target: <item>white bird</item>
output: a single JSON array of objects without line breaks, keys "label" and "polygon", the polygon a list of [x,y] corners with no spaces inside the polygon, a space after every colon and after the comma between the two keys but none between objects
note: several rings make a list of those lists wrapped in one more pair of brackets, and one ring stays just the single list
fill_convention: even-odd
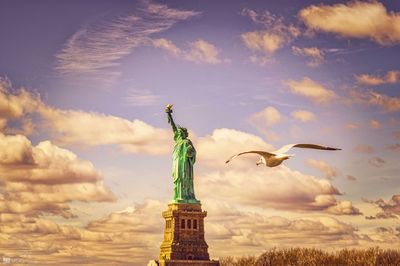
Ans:
[{"label": "white bird", "polygon": [[295,147],[298,148],[304,148],[324,150],[340,150],[342,149],[329,147],[313,144],[289,144],[282,147],[278,150],[272,152],[260,151],[250,151],[242,152],[232,156],[232,157],[228,159],[225,163],[228,163],[233,159],[238,156],[245,154],[253,153],[261,155],[260,159],[259,160],[256,164],[258,165],[263,164],[270,167],[274,167],[280,165],[283,161],[288,159],[293,156],[295,155],[293,154],[286,154],[286,152]]}]

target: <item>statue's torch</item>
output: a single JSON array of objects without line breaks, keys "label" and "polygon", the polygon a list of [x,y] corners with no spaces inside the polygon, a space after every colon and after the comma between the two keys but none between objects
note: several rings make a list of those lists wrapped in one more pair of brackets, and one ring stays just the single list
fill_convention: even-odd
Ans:
[{"label": "statue's torch", "polygon": [[171,113],[174,111],[172,110],[173,104],[168,104],[165,109],[165,110],[168,115],[168,123],[172,122],[171,121]]}]

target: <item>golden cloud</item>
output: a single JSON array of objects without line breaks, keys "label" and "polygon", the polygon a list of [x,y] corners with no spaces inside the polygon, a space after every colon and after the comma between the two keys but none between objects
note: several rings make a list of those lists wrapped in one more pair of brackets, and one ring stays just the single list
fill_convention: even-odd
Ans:
[{"label": "golden cloud", "polygon": [[56,138],[57,142],[63,145],[79,145],[88,146],[109,145],[113,144],[117,145],[126,151],[137,153],[140,152],[150,154],[166,154],[169,150],[168,141],[170,137],[168,130],[156,128],[138,119],[132,121],[125,119],[119,117],[92,112],[88,112],[69,110],[63,110],[47,107],[43,107],[39,111],[52,135]]},{"label": "golden cloud", "polygon": [[364,91],[356,90],[352,90],[354,91],[351,91],[350,95],[352,102],[357,103],[365,104],[369,105],[378,106],[389,112],[396,112],[400,110],[400,98],[398,97],[393,97],[378,93],[372,90]]},{"label": "golden cloud", "polygon": [[67,218],[73,216],[67,203],[73,201],[111,201],[115,199],[113,194],[104,186],[101,180],[101,175],[89,161],[81,160],[72,152],[58,147],[48,141],[41,142],[34,147],[26,137],[21,135],[11,136],[0,134],[0,147],[2,147],[0,154],[0,175],[3,186],[3,195],[0,199],[0,211],[6,213],[13,213],[31,215],[35,216],[46,213],[53,213]]},{"label": "golden cloud", "polygon": [[218,64],[229,60],[222,60],[220,57],[220,52],[218,48],[212,44],[204,40],[200,39],[196,41],[189,43],[189,49],[185,50],[179,49],[172,41],[162,38],[153,40],[153,45],[157,48],[165,50],[169,53],[177,57],[199,64],[205,63],[208,64]]},{"label": "golden cloud", "polygon": [[[234,253],[240,252],[242,254],[259,254],[272,247],[286,247],[303,246],[312,247],[324,242],[324,248],[340,247],[344,244],[356,246],[368,238],[364,235],[359,234],[356,228],[349,224],[340,221],[335,218],[324,216],[309,218],[297,218],[291,219],[280,216],[272,216],[266,211],[240,211],[235,207],[225,202],[211,201],[206,201],[204,205],[210,215],[206,224],[207,240],[211,248],[211,252],[215,251],[219,256],[228,256]],[[231,247],[228,251],[225,247],[227,246]]]},{"label": "golden cloud", "polygon": [[377,1],[359,1],[355,0],[344,4],[324,5],[312,5],[301,10],[298,15],[308,28],[312,30],[336,34],[343,37],[364,38],[368,38],[382,45],[390,45],[400,42],[400,13],[392,12],[388,12],[385,6],[381,3]]},{"label": "golden cloud", "polygon": [[306,56],[310,58],[311,60],[306,64],[311,67],[316,67],[320,65],[321,65],[324,60],[324,52],[318,48],[316,47],[309,47],[301,48],[296,46],[292,46],[292,50],[293,54],[297,55]]},{"label": "golden cloud", "polygon": [[[253,135],[233,130],[220,129],[214,131],[212,135],[198,140],[196,144],[199,152],[201,164],[207,163],[208,170],[200,169],[202,178],[197,181],[197,191],[201,198],[212,198],[216,195],[228,198],[233,202],[240,204],[273,208],[281,210],[314,211],[326,211],[330,208],[342,204],[334,197],[342,194],[327,180],[321,179],[292,170],[283,165],[275,168],[257,167],[255,163],[259,156],[249,155],[237,158],[228,164],[224,165],[224,161],[234,154],[249,150],[275,150],[272,146]],[[358,209],[353,207],[353,215],[360,214]]]},{"label": "golden cloud", "polygon": [[279,111],[274,107],[269,106],[259,112],[252,114],[249,120],[253,125],[262,127],[265,126],[270,127],[275,125],[279,123],[283,120],[283,117]]},{"label": "golden cloud", "polygon": [[96,182],[99,178],[99,173],[89,161],[80,161],[75,154],[67,150],[58,147],[48,141],[41,142],[36,146],[32,146],[29,140],[25,137],[20,135],[12,136],[8,136],[0,134],[0,146],[8,147],[0,152],[0,172],[2,177],[7,181],[51,184],[60,184],[80,182]]},{"label": "golden cloud", "polygon": [[355,129],[359,129],[360,127],[361,126],[357,123],[348,123],[344,126],[348,129],[355,130]]},{"label": "golden cloud", "polygon": [[303,110],[297,110],[291,113],[291,115],[292,117],[301,122],[309,122],[317,120],[315,114],[309,111]]},{"label": "golden cloud", "polygon": [[[198,194],[210,197],[212,193],[216,193],[219,197],[230,198],[231,202],[253,206],[262,206],[265,208],[274,208],[280,210],[305,211],[326,211],[331,207],[335,206],[341,202],[334,197],[341,194],[337,188],[332,185],[328,180],[320,180],[312,176],[304,175],[299,172],[291,170],[284,166],[271,170],[267,176],[265,171],[269,170],[261,167],[256,168],[255,164],[250,164],[253,169],[241,170],[236,169],[212,172],[208,174],[204,173],[202,178],[198,183]],[[354,208],[353,214],[359,214],[358,210]],[[247,177],[251,176],[251,180]]]},{"label": "golden cloud", "polygon": [[[140,120],[136,119],[132,121],[120,117],[93,112],[89,112],[57,109],[42,102],[38,96],[24,90],[17,90],[16,93],[11,91],[11,85],[0,78],[0,113],[0,130],[2,127],[4,132],[13,133],[26,133],[33,130],[32,118],[35,117],[35,122],[42,125],[48,129],[47,133],[51,135],[55,138],[57,144],[61,145],[82,146],[115,145],[119,146],[122,150],[135,153],[160,154],[168,153],[169,148],[170,131],[163,129],[154,127]],[[7,120],[17,118],[22,122],[22,129],[7,128]]]},{"label": "golden cloud", "polygon": [[242,34],[241,37],[243,41],[247,48],[254,51],[260,52],[264,52],[268,54],[272,54],[273,53],[277,50],[282,47],[285,42],[285,38],[277,34],[271,33],[264,31],[255,31],[253,32],[247,32]]},{"label": "golden cloud", "polygon": [[48,219],[27,217],[19,214],[0,214],[0,242],[1,254],[24,263],[46,265],[44,264],[103,265],[143,265],[151,258],[157,256],[159,243],[161,243],[163,223],[160,213],[166,206],[155,200],[148,200],[143,203],[135,205],[131,210],[113,213],[101,219],[92,221],[85,227],[76,227],[57,223]]},{"label": "golden cloud", "polygon": [[[287,25],[284,22],[282,17],[277,17],[268,12],[261,13],[248,9],[243,9],[241,14],[250,18],[254,23],[262,25],[265,30],[252,31],[241,34],[241,37],[246,47],[254,52],[262,54],[269,57],[279,49],[290,42],[301,34],[299,28],[291,24]],[[260,57],[252,54],[251,61],[263,64],[270,60],[267,58]]]},{"label": "golden cloud", "polygon": [[379,121],[375,120],[373,120],[373,119],[369,121],[369,124],[370,128],[377,129],[379,129],[381,127],[381,123]]},{"label": "golden cloud", "polygon": [[203,40],[198,40],[190,44],[190,48],[188,52],[187,52],[185,56],[187,60],[192,61],[196,63],[200,63],[217,64],[222,62],[222,61],[219,57],[219,52],[217,48],[213,45],[210,43]]},{"label": "golden cloud", "polygon": [[[198,151],[198,157],[200,164],[210,166],[219,167],[223,167],[226,160],[231,156],[242,151],[254,149],[255,150],[270,150],[274,148],[265,142],[258,136],[240,131],[224,128],[216,129],[211,134],[196,140],[196,147]],[[239,161],[234,167],[242,164]],[[246,157],[242,159],[246,162]]]},{"label": "golden cloud", "polygon": [[376,85],[387,84],[393,84],[400,83],[400,71],[391,70],[393,71],[387,71],[386,75],[382,76],[372,75],[366,74],[356,75],[355,77],[358,83],[368,85],[372,85],[372,86]]},{"label": "golden cloud", "polygon": [[292,93],[300,95],[308,98],[317,103],[327,103],[334,99],[337,95],[331,90],[326,88],[319,83],[305,76],[302,80],[297,81],[293,80],[289,80],[284,82],[289,88]]},{"label": "golden cloud", "polygon": [[171,41],[164,38],[159,38],[161,39],[154,39],[153,42],[154,47],[158,48],[163,49],[176,56],[177,56],[181,54],[181,50]]},{"label": "golden cloud", "polygon": [[256,128],[259,131],[265,135],[268,140],[273,141],[277,141],[280,139],[279,135],[270,130],[272,126],[273,126],[280,123],[284,120],[284,116],[274,107],[269,106],[262,110],[258,112],[251,115],[248,120],[250,124]]},{"label": "golden cloud", "polygon": [[[145,265],[149,259],[157,257],[162,239],[162,230],[164,222],[160,214],[167,206],[159,201],[149,199],[119,212],[114,212],[103,218],[89,222],[86,226],[78,227],[60,224],[48,219],[28,217],[16,214],[0,214],[0,245],[2,253],[25,263],[47,264],[102,265]],[[223,201],[208,200],[204,201],[204,208],[209,214],[206,220],[205,228],[207,241],[210,246],[211,257],[230,255],[235,252],[259,254],[272,246],[284,247],[301,245],[310,246],[323,242],[326,247],[337,247],[344,244],[356,246],[365,238],[351,225],[340,221],[335,218],[325,216],[310,218],[299,218],[291,219],[278,216],[271,216],[265,211],[260,210],[252,211],[239,211],[235,206]],[[226,245],[230,245],[230,251],[225,250]]]},{"label": "golden cloud", "polygon": [[[4,131],[6,129],[8,120],[17,119],[21,119],[22,128],[21,132],[32,133],[32,128],[33,126],[30,119],[29,119],[24,116],[28,113],[34,112],[38,107],[40,103],[39,96],[33,94],[29,92],[24,89],[19,90],[15,93],[10,93],[12,86],[11,82],[6,78],[0,77],[0,130]],[[15,129],[12,129],[8,131],[19,131]]]}]

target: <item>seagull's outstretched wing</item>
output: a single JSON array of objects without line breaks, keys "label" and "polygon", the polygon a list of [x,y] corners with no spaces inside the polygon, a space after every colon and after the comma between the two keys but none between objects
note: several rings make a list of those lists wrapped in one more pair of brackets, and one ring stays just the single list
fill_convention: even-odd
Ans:
[{"label": "seagull's outstretched wing", "polygon": [[254,154],[258,154],[264,157],[265,158],[267,158],[271,156],[276,155],[274,154],[269,152],[261,151],[245,151],[247,152],[242,152],[235,155],[234,155],[228,159],[225,163],[229,163],[230,161],[238,156],[245,154],[254,153]]},{"label": "seagull's outstretched wing", "polygon": [[283,147],[273,153],[282,154],[284,154],[285,153],[292,148],[296,147],[297,148],[307,148],[311,149],[328,150],[342,150],[339,148],[334,148],[320,145],[314,144],[290,144],[283,146]]}]

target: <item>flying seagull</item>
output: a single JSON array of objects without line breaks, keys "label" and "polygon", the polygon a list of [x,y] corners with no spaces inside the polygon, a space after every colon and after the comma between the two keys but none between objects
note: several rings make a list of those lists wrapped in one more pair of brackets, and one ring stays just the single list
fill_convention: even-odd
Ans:
[{"label": "flying seagull", "polygon": [[228,159],[225,163],[228,163],[233,159],[238,156],[245,154],[253,153],[261,155],[260,159],[259,160],[256,164],[258,165],[263,164],[270,167],[274,167],[280,165],[283,161],[288,159],[293,156],[295,155],[293,154],[286,154],[286,152],[295,147],[296,148],[306,148],[310,149],[329,150],[340,150],[342,149],[329,147],[313,144],[288,144],[279,149],[279,150],[271,152],[261,151],[248,151],[239,153],[235,155]]}]

